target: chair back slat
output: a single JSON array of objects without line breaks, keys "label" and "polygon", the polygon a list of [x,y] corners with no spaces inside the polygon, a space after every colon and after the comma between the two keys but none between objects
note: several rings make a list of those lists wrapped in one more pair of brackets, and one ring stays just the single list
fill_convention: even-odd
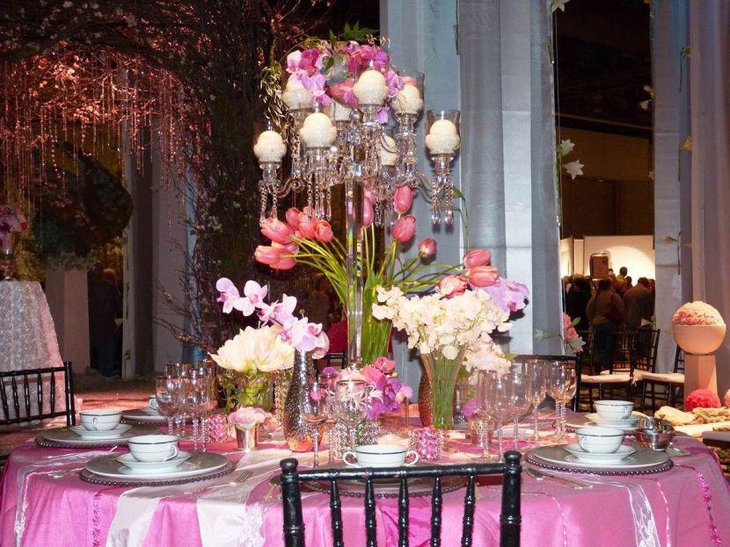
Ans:
[{"label": "chair back slat", "polygon": [[280,461],[284,524],[283,531],[286,547],[305,547],[305,530],[300,487],[301,483],[322,482],[329,484],[333,537],[333,545],[342,546],[342,529],[340,499],[337,484],[337,480],[364,481],[366,543],[368,547],[377,545],[376,541],[375,481],[382,479],[399,479],[398,506],[399,545],[408,545],[409,521],[409,491],[408,480],[412,478],[433,479],[432,500],[431,537],[430,546],[439,546],[442,523],[442,477],[466,477],[466,490],[464,498],[464,509],[462,545],[471,546],[473,541],[476,505],[476,484],[478,475],[501,474],[503,479],[501,512],[500,517],[500,546],[505,547],[519,547],[521,519],[520,504],[521,455],[517,452],[505,453],[506,463],[447,465],[353,469],[317,469],[297,471],[298,461],[292,457]]},{"label": "chair back slat", "polygon": [[36,399],[38,402],[38,407],[41,411],[44,407],[43,408],[44,397],[43,392],[42,375],[39,371],[36,375]]},{"label": "chair back slat", "polygon": [[372,476],[368,476],[365,485],[365,515],[366,537],[366,543],[367,547],[377,547],[376,532],[375,496],[374,491],[373,480]]},{"label": "chair back slat", "polygon": [[344,547],[342,527],[341,502],[337,480],[333,479],[330,482],[330,506],[332,523],[333,545],[336,547]]},{"label": "chair back slat", "polygon": [[50,394],[49,398],[50,402],[50,409],[51,413],[54,413],[56,408],[56,387],[55,374],[51,372],[50,377]]},{"label": "chair back slat", "polygon": [[72,363],[67,360],[64,364],[65,392],[66,392],[66,420],[68,426],[76,425],[76,417],[75,406],[74,389],[72,367]]},{"label": "chair back slat", "polygon": [[11,392],[13,405],[16,417],[20,416],[20,411],[18,391],[17,381],[14,375],[11,379]]},{"label": "chair back slat", "polygon": [[431,507],[432,512],[431,521],[431,534],[430,547],[440,547],[441,543],[441,520],[443,500],[441,478],[439,475],[434,478]]},{"label": "chair back slat", "polygon": [[474,519],[475,493],[476,475],[472,474],[468,474],[466,489],[464,500],[464,506],[463,525],[461,541],[462,547],[470,547],[472,542]]},{"label": "chair back slat", "polygon": [[406,476],[402,474],[400,481],[398,504],[399,508],[399,547],[408,547],[409,543],[408,537],[409,525],[409,507],[408,480]]},{"label": "chair back slat", "polygon": [[685,362],[684,353],[682,349],[678,346],[676,346],[674,362],[673,372],[678,373],[685,373]]},{"label": "chair back slat", "polygon": [[7,385],[4,379],[0,376],[0,399],[2,404],[3,412],[3,417],[2,421],[6,421],[10,419],[10,413],[6,390]]},{"label": "chair back slat", "polygon": [[500,547],[518,547],[520,542],[521,513],[520,509],[521,489],[521,475],[520,454],[516,452],[509,452],[505,454],[505,463],[506,467],[503,480],[502,493],[502,503],[500,519]]},{"label": "chair back slat", "polygon": [[25,413],[26,417],[31,415],[31,401],[30,386],[28,377],[27,375],[22,377],[23,379],[23,394]]}]

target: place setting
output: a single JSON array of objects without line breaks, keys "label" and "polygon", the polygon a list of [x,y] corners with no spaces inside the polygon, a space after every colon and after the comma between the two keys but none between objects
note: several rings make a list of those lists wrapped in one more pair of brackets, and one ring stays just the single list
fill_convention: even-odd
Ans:
[{"label": "place setting", "polygon": [[79,412],[80,425],[45,430],[41,431],[35,442],[41,447],[60,448],[90,448],[110,446],[114,446],[127,443],[129,439],[139,435],[156,432],[157,428],[153,426],[135,425],[121,423],[122,411],[110,409],[99,409],[95,410],[83,410]]},{"label": "place setting", "polygon": [[127,454],[102,456],[89,461],[80,473],[81,480],[92,483],[119,486],[132,486],[136,485],[159,486],[210,479],[229,474],[235,468],[224,455],[211,453],[184,451],[179,449],[178,444],[179,439],[176,435],[152,434],[131,437],[127,443],[129,450]]},{"label": "place setting", "polygon": [[640,418],[646,415],[633,411],[634,403],[629,401],[611,400],[598,400],[593,403],[596,412],[584,414],[575,414],[566,418],[566,426],[573,430],[587,426],[607,427],[621,430],[628,434],[633,434],[636,430]]},{"label": "place setting", "polygon": [[161,413],[158,401],[155,395],[148,396],[148,405],[142,408],[126,410],[122,412],[121,418],[123,423],[130,424],[163,424],[167,423],[168,415]]}]

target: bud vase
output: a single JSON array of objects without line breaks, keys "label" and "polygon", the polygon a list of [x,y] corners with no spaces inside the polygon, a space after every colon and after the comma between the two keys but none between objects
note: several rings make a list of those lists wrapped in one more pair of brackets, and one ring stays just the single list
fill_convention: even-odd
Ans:
[{"label": "bud vase", "polygon": [[247,454],[251,453],[256,449],[258,442],[259,424],[252,424],[247,426],[240,425],[236,425],[235,428],[237,444],[238,449]]},{"label": "bud vase", "polygon": [[312,429],[305,421],[301,413],[301,404],[307,396],[306,392],[308,385],[314,381],[314,367],[311,352],[302,352],[296,351],[295,356],[294,369],[292,374],[290,386],[284,403],[283,429],[284,435],[290,449],[295,452],[308,452],[313,450]]}]

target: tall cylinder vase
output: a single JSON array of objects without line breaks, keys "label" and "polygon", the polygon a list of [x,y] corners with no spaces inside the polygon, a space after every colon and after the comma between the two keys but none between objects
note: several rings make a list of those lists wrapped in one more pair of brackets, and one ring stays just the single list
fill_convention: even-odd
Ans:
[{"label": "tall cylinder vase", "polygon": [[438,352],[420,355],[425,369],[429,384],[431,395],[431,403],[432,427],[436,429],[451,429],[453,425],[453,403],[455,388],[463,358],[464,352],[460,351],[456,359],[448,359]]},{"label": "tall cylinder vase", "polygon": [[302,352],[296,351],[295,360],[290,386],[285,401],[284,409],[283,426],[284,435],[290,449],[295,452],[308,452],[313,450],[312,430],[303,418],[300,410],[302,401],[307,397],[307,385],[314,381],[314,367],[311,352]]}]

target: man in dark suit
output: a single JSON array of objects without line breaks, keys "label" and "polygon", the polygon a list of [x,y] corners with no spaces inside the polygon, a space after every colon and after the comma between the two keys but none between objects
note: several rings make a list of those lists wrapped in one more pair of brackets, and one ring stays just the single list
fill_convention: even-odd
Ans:
[{"label": "man in dark suit", "polygon": [[649,280],[642,276],[637,282],[636,286],[629,289],[624,293],[623,298],[625,313],[625,327],[627,331],[635,331],[642,327],[642,321],[644,324],[651,323],[654,312],[655,298],[654,294],[650,289]]}]

